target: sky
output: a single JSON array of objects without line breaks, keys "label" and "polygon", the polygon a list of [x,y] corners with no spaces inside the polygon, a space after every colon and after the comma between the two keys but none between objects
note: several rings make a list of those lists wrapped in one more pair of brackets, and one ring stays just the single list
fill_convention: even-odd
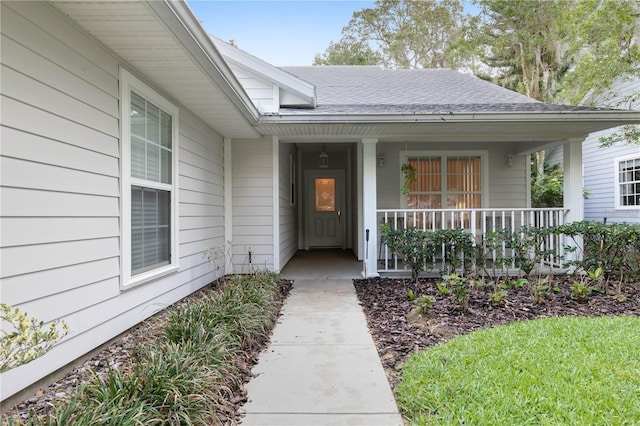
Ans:
[{"label": "sky", "polygon": [[210,0],[188,0],[188,4],[207,32],[225,41],[233,40],[239,48],[275,66],[299,66],[312,65],[315,54],[322,54],[332,41],[337,42],[341,37],[341,30],[351,19],[353,12],[374,6],[374,1],[336,0],[315,1],[299,0],[278,1],[264,0],[240,0],[232,1]]}]

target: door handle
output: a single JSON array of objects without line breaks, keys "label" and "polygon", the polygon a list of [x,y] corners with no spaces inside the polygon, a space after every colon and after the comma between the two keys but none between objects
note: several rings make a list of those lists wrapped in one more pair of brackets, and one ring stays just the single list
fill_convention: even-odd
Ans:
[{"label": "door handle", "polygon": [[341,209],[338,209],[337,211],[338,221],[340,224],[341,214],[342,214]]}]

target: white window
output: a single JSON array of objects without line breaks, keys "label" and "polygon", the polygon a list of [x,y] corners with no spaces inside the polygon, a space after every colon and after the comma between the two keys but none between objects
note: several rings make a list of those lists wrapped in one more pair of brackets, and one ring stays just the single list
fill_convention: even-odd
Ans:
[{"label": "white window", "polygon": [[481,208],[483,204],[483,176],[486,166],[482,165],[485,161],[481,153],[473,153],[463,155],[450,153],[406,153],[404,161],[412,166],[416,171],[416,179],[409,187],[409,193],[406,198],[406,206],[410,209],[462,209]]},{"label": "white window", "polygon": [[637,155],[615,158],[615,192],[616,200],[615,204],[617,209],[640,209],[640,156]]},{"label": "white window", "polygon": [[122,282],[124,287],[142,283],[177,270],[177,194],[176,185],[178,108],[125,70],[121,70],[122,196]]}]

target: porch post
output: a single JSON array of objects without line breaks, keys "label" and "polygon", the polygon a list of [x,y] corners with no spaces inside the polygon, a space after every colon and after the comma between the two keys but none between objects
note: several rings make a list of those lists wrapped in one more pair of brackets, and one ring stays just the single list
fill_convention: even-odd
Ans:
[{"label": "porch post", "polygon": [[[565,214],[564,223],[570,223],[576,221],[580,221],[584,219],[583,173],[582,160],[582,143],[585,138],[573,138],[563,145],[563,181],[563,208],[570,210]],[[580,251],[583,247],[579,247],[577,252],[567,254],[567,260],[577,260],[576,256],[582,257]],[[574,245],[573,240],[567,239],[564,243]],[[581,246],[581,240],[576,243]]]},{"label": "porch post", "polygon": [[[378,239],[377,234],[377,198],[376,169],[377,165],[376,160],[376,150],[377,138],[362,138],[362,150],[362,191],[363,227],[362,231],[364,236],[364,258],[362,276],[375,277],[379,276],[377,269],[377,252],[376,248]],[[366,230],[369,230],[369,242],[366,241]]]}]

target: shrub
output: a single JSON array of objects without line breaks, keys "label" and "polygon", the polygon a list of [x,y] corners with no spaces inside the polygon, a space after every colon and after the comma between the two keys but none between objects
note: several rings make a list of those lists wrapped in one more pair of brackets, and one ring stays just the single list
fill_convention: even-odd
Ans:
[{"label": "shrub", "polygon": [[52,322],[46,328],[43,321],[39,321],[35,318],[28,318],[27,314],[7,304],[0,303],[0,320],[4,323],[0,333],[0,373],[30,362],[40,357],[50,350],[54,345],[68,333],[67,324],[63,321],[57,320]]},{"label": "shrub", "polygon": [[[602,268],[604,278],[609,279],[613,278],[622,281],[631,281],[640,279],[640,229],[640,225],[622,224],[606,224],[589,221],[580,221],[558,227],[557,232],[574,239],[576,246],[580,246],[578,239],[582,239],[582,259],[570,261],[566,263],[584,271],[593,271]],[[568,248],[569,252],[577,249]]]},{"label": "shrub", "polygon": [[384,225],[381,235],[381,242],[389,247],[392,252],[402,258],[411,267],[413,280],[417,279],[418,275],[426,269],[432,269],[434,265],[434,260],[438,243],[431,232],[427,232],[417,229],[391,230],[387,223]]},{"label": "shrub", "polygon": [[170,308],[170,314],[160,336],[141,344],[139,356],[128,371],[112,370],[103,378],[95,376],[84,384],[72,398],[56,406],[49,418],[40,420],[29,418],[30,424],[207,424],[222,424],[232,411],[229,405],[231,389],[237,388],[238,362],[243,352],[266,340],[280,308],[281,285],[278,277],[270,273],[257,273],[252,275],[228,277],[216,285],[211,285],[201,291],[198,298],[188,298]]}]

